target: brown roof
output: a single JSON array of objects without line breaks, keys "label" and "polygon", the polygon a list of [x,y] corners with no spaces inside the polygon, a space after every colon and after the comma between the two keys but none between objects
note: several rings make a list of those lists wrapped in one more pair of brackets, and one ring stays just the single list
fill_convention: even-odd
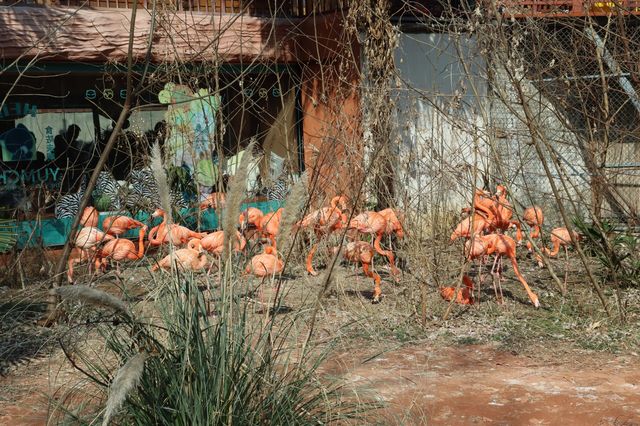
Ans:
[{"label": "brown roof", "polygon": [[[340,16],[336,15],[325,15],[317,19],[315,25],[309,20],[273,19],[240,15],[215,15],[191,12],[158,14],[152,40],[151,59],[155,62],[166,60],[212,60],[217,49],[221,61],[234,63],[258,60],[284,62],[308,61],[318,54],[314,44],[319,39],[321,56],[329,56],[339,50],[335,42],[341,34]],[[0,7],[0,54],[5,59],[14,59],[23,55],[27,58],[38,57],[49,60],[97,62],[113,61],[124,62],[127,56],[130,10],[106,9],[76,9],[55,7]],[[137,16],[134,43],[134,57],[139,60],[146,57],[152,25],[152,16],[144,9],[140,9]],[[320,39],[313,36],[317,32],[321,35]]]}]

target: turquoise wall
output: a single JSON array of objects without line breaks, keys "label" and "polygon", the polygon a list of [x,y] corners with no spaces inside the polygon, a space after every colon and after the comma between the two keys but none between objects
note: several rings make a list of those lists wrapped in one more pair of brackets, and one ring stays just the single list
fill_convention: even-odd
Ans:
[{"label": "turquoise wall", "polygon": [[[27,247],[51,247],[64,245],[69,234],[73,219],[44,219],[40,221],[17,221],[17,248],[21,249]],[[213,209],[200,212],[200,231],[212,231],[218,229],[219,220]],[[176,221],[181,224],[192,229],[197,229],[198,209],[183,209]],[[250,202],[242,205],[242,209],[249,207],[255,207],[266,213],[275,211],[282,206],[282,202],[278,201]],[[140,213],[134,218],[152,227],[160,223],[161,218],[153,218],[147,213]],[[123,237],[134,239],[138,237],[138,229],[127,232]],[[102,223],[107,216],[114,215],[121,213],[100,213],[99,227],[102,228]]]}]

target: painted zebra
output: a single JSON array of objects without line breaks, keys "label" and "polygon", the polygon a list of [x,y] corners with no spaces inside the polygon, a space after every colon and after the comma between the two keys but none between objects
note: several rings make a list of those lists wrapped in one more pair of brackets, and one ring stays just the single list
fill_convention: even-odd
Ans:
[{"label": "painted zebra", "polygon": [[111,200],[108,208],[111,210],[121,210],[120,191],[120,186],[111,173],[107,171],[101,171],[98,176],[94,190],[92,195],[94,202],[100,198],[105,197]]},{"label": "painted zebra", "polygon": [[[133,212],[142,209],[153,209],[161,207],[158,185],[156,180],[151,170],[145,169],[141,170],[132,170],[129,181],[130,185],[130,192],[125,202],[127,209]],[[178,209],[188,208],[188,204],[181,192],[172,189],[170,192],[170,199],[172,206]]]},{"label": "painted zebra", "polygon": [[272,201],[281,201],[285,200],[290,191],[289,184],[289,180],[286,172],[283,171],[278,179],[272,184],[267,187],[267,200]]},{"label": "painted zebra", "polygon": [[61,196],[56,200],[54,212],[56,219],[71,218],[75,217],[78,213],[81,200],[86,190],[88,180],[86,175],[83,175],[80,187],[78,192],[66,194]]}]

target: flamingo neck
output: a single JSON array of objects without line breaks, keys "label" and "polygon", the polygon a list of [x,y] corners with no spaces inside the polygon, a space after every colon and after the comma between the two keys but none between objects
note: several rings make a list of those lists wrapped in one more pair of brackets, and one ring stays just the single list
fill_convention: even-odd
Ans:
[{"label": "flamingo neck", "polygon": [[156,227],[155,226],[156,231],[155,233],[151,232],[149,235],[149,242],[152,244],[157,244],[161,243],[164,236],[164,231],[166,226],[167,220],[167,218],[164,212],[162,211],[159,216],[163,218],[162,222]]},{"label": "flamingo neck", "polygon": [[139,234],[139,240],[138,245],[139,245],[138,249],[137,258],[139,259],[143,257],[144,253],[144,239],[146,228],[147,227],[144,227],[140,229]]}]

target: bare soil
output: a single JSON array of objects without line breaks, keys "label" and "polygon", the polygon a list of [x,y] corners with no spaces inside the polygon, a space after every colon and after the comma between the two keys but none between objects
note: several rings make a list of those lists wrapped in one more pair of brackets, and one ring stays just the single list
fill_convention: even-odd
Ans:
[{"label": "bare soil", "polygon": [[[540,298],[543,308],[536,311],[528,301],[520,284],[507,272],[508,279],[503,283],[505,304],[497,305],[491,286],[485,285],[480,302],[470,307],[453,306],[449,320],[441,320],[449,304],[440,299],[437,288],[418,267],[408,268],[400,284],[392,283],[384,267],[379,267],[383,280],[383,302],[376,305],[370,303],[372,283],[350,265],[341,265],[336,272],[318,314],[315,335],[318,341],[330,339],[338,342],[337,348],[321,369],[322,374],[343,379],[361,394],[381,402],[383,407],[372,416],[374,424],[407,425],[415,424],[584,425],[640,425],[640,371],[637,367],[639,346],[638,292],[625,291],[628,316],[626,327],[606,318],[575,263],[569,265],[570,298],[562,298],[545,272],[523,258],[521,269]],[[10,289],[0,294],[3,307],[18,300],[31,300],[34,308],[12,316],[24,330],[22,340],[27,341],[29,334],[41,343],[25,347],[21,357],[13,352],[0,380],[0,425],[45,425],[57,402],[69,399],[69,392],[81,386],[81,375],[71,367],[56,344],[56,330],[44,334],[31,324],[42,308],[43,289],[25,295],[25,291]],[[285,303],[290,311],[310,311],[324,281],[324,277],[307,277],[298,268],[284,281]],[[149,277],[147,267],[131,267],[125,273],[125,286],[132,288]],[[99,286],[119,295],[116,279],[110,274],[100,279]],[[421,294],[426,294],[427,315],[421,319]],[[564,262],[557,262],[557,268],[563,271]]]}]

